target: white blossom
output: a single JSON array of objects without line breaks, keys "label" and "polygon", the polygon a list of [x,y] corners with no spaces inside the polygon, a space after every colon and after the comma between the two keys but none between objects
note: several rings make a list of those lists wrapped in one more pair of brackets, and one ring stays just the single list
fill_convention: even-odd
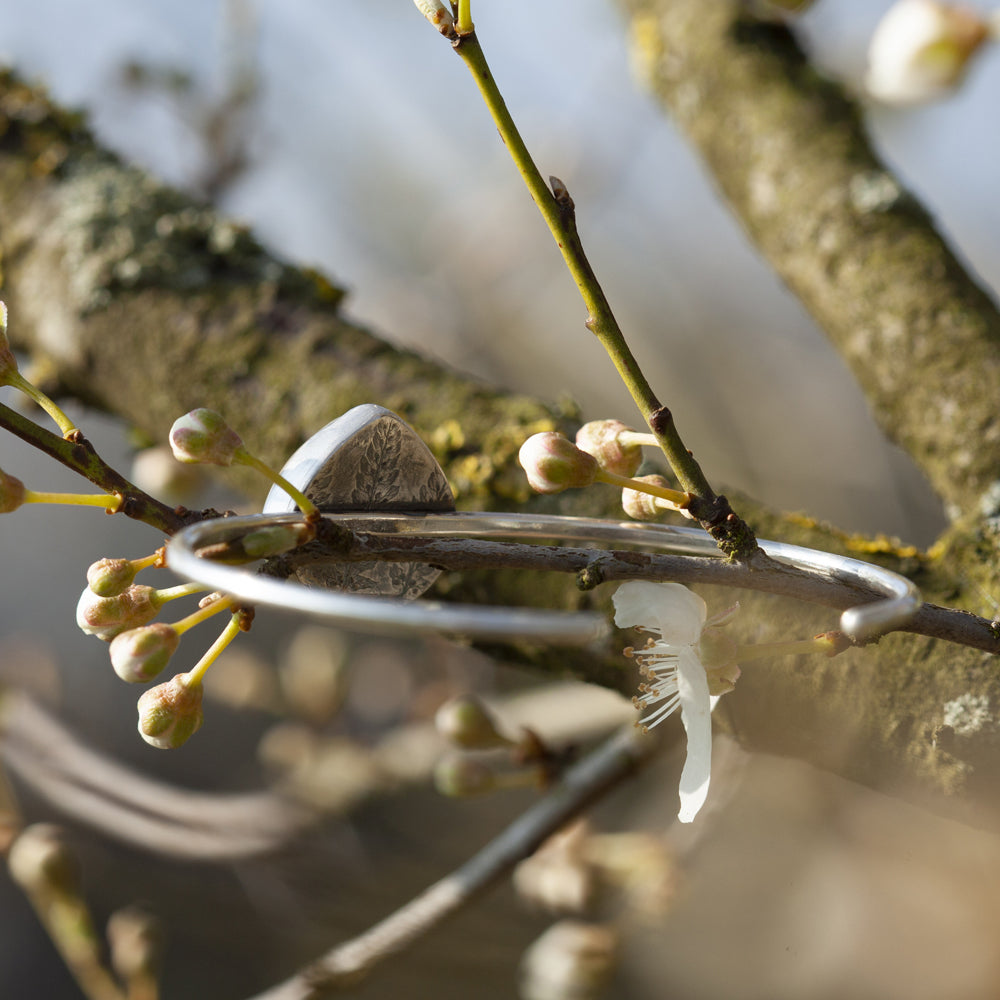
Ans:
[{"label": "white blossom", "polygon": [[731,616],[735,607],[709,620],[705,602],[682,584],[632,581],[622,584],[614,595],[615,623],[620,628],[632,627],[652,635],[643,649],[627,649],[625,653],[635,659],[647,681],[641,684],[634,704],[642,711],[655,709],[640,719],[640,724],[651,729],[679,708],[687,739],[687,755],[680,781],[680,822],[691,822],[706,800],[710,779],[712,734],[711,715],[715,697],[731,690],[740,672],[735,663],[736,646],[717,631]]}]

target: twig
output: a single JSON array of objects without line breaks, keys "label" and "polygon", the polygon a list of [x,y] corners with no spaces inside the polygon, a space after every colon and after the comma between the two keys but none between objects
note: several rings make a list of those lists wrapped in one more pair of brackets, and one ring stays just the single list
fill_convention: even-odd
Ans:
[{"label": "twig", "polygon": [[[819,576],[771,560],[767,566],[750,566],[721,559],[612,550],[597,550],[472,539],[452,540],[430,540],[417,537],[384,536],[374,533],[353,532],[339,535],[332,547],[315,540],[294,555],[269,561],[267,571],[273,576],[288,577],[296,565],[312,562],[383,560],[393,562],[423,562],[448,571],[509,569],[577,573],[586,589],[605,582],[633,579],[667,580],[742,588],[786,597],[840,610],[885,596],[842,580]],[[994,622],[972,613],[925,603],[901,631],[945,640],[1000,655],[1000,635]]]},{"label": "twig", "polygon": [[762,558],[752,531],[733,511],[726,498],[715,493],[693,455],[680,438],[671,413],[657,398],[633,355],[585,253],[577,229],[574,203],[564,183],[556,177],[550,178],[551,190],[546,185],[519,133],[488,66],[475,32],[458,35],[452,44],[474,78],[507,150],[510,154],[521,177],[550,230],[588,310],[586,325],[597,337],[608,354],[667,458],[683,489],[695,496],[689,509],[727,554],[741,561]]},{"label": "twig", "polygon": [[518,862],[532,853],[547,837],[635,771],[658,744],[629,725],[567,772],[554,790],[515,821],[493,841],[454,872],[433,885],[403,907],[356,938],[341,945],[282,984],[258,995],[254,1000],[317,1000],[349,988],[368,975],[379,963],[401,951],[462,908],[510,872]]}]

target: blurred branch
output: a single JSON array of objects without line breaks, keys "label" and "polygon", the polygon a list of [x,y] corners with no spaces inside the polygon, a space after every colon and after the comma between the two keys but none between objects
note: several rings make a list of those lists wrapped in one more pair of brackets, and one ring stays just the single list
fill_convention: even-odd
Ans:
[{"label": "blurred branch", "polygon": [[477,898],[493,884],[510,873],[517,863],[532,854],[539,845],[568,821],[631,775],[659,744],[629,725],[569,770],[547,796],[524,813],[501,834],[456,871],[437,882],[400,909],[353,940],[340,945],[289,980],[257,996],[254,1000],[316,1000],[352,988],[382,961],[403,950]]},{"label": "blurred branch", "polygon": [[1000,316],[992,299],[963,268],[924,210],[873,152],[859,109],[838,86],[817,75],[786,27],[753,20],[741,0],[620,0],[631,19],[634,59],[647,83],[697,149],[738,219],[775,270],[805,305],[851,367],[884,431],[912,455],[941,497],[955,509],[968,513],[1000,469],[1000,425],[996,405],[1000,383]]}]

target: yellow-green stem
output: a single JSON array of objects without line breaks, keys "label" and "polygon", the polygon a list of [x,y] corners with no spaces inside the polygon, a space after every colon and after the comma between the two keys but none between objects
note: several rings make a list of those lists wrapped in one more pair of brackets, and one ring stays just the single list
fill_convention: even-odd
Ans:
[{"label": "yellow-green stem", "polygon": [[202,682],[205,674],[210,666],[241,631],[239,624],[238,616],[234,615],[219,636],[188,674],[187,686],[194,686]]},{"label": "yellow-green stem", "polygon": [[455,26],[457,35],[467,35],[474,31],[474,26],[471,15],[471,0],[458,0],[458,15]]},{"label": "yellow-green stem", "polygon": [[175,623],[171,626],[178,634],[182,634],[204,621],[221,612],[232,607],[236,602],[236,598],[224,597],[209,604]]},{"label": "yellow-green stem", "polygon": [[698,464],[682,442],[669,413],[661,405],[631,352],[603,291],[583,250],[577,231],[572,203],[565,191],[558,200],[543,180],[522,139],[500,93],[475,34],[461,34],[453,46],[473,76],[501,137],[521,177],[550,230],[588,310],[587,326],[596,335],[611,359],[684,489],[707,500],[715,499],[715,495]]},{"label": "yellow-green stem", "polygon": [[687,509],[691,498],[684,493],[643,481],[621,476],[602,469],[596,475],[597,480],[612,485],[648,494],[668,502],[674,509]]},{"label": "yellow-green stem", "polygon": [[233,461],[253,468],[289,494],[306,517],[315,517],[319,515],[319,511],[316,505],[286,479],[250,453],[245,448],[241,448],[236,451]]},{"label": "yellow-green stem", "polygon": [[632,445],[647,446],[658,446],[658,442],[654,434],[627,430],[620,432],[617,436],[617,440],[620,445],[627,447]]},{"label": "yellow-green stem", "polygon": [[65,439],[77,428],[66,414],[47,396],[21,375],[19,371],[12,371],[8,375],[5,383],[23,392],[33,400],[54,420]]},{"label": "yellow-green stem", "polygon": [[24,497],[24,503],[45,503],[102,507],[116,513],[119,509],[123,498],[120,494],[77,494],[44,492],[25,490]]},{"label": "yellow-green stem", "polygon": [[200,584],[194,582],[180,585],[170,588],[166,588],[155,591],[155,600],[161,604],[171,600],[196,594],[200,592],[204,592],[207,588]]}]

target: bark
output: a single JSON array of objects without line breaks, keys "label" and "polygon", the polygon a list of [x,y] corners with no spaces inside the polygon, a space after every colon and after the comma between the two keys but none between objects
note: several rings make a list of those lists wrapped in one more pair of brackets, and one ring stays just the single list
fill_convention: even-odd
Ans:
[{"label": "bark", "polygon": [[[80,123],[7,74],[0,77],[0,240],[13,343],[30,350],[60,387],[162,439],[175,416],[199,404],[221,409],[263,458],[279,463],[304,437],[354,404],[376,401],[404,415],[432,445],[463,505],[501,508],[527,504],[548,511],[618,517],[616,492],[602,487],[548,498],[530,497],[515,459],[518,446],[529,433],[562,425],[566,415],[544,403],[498,390],[383,342],[343,317],[340,292],[319,275],[302,272],[273,258],[244,231],[99,149]],[[763,160],[750,175],[730,163],[719,184],[758,191],[749,204],[736,206],[771,236],[777,265],[790,267],[815,312],[856,296],[847,316],[830,319],[854,361],[865,356],[863,383],[880,412],[952,502],[965,502],[988,481],[995,421],[986,404],[996,398],[995,311],[950,258],[921,213],[903,197],[877,212],[852,209],[850,179],[873,169],[849,130],[858,124],[849,106],[803,67],[781,70],[788,39],[765,32],[763,42],[739,41],[732,4],[677,3],[659,25],[689,25],[669,46],[684,72],[658,70],[670,95],[690,76],[689,101],[702,108],[695,139],[724,160],[728,130],[743,130],[740,148],[756,164],[768,129],[783,155]],[[958,793],[980,809],[977,821],[997,823],[1000,727],[991,706],[1000,706],[1000,684],[992,655],[919,636],[896,635],[828,661],[787,658],[749,667],[735,692],[722,701],[731,725],[746,747],[801,757],[850,777],[924,797]],[[850,539],[812,522],[782,518],[741,499],[736,506],[764,536],[870,557],[915,577],[929,599],[959,604],[991,536],[970,520],[934,560],[884,541]],[[442,594],[484,602],[579,607],[608,601],[607,587],[583,594],[563,577],[525,572],[446,575]],[[796,638],[833,627],[832,614],[762,594],[709,592],[713,607],[740,598],[743,639]],[[604,649],[573,652],[540,648],[502,650],[543,672],[584,677],[624,691],[635,682],[616,640]],[[913,343],[901,389],[882,360],[888,343],[885,309],[907,310],[912,267],[937,274],[938,328],[932,330],[925,291],[916,290],[915,320],[900,333]],[[818,184],[796,158],[800,144],[842,164],[843,180]],[[829,235],[814,213],[798,220],[805,188],[830,208]],[[928,423],[925,410],[953,400],[963,420]],[[717,93],[702,61],[734,64]],[[779,94],[746,109],[759,77]],[[948,355],[944,372],[927,367]],[[973,427],[976,447],[962,452]]]}]

